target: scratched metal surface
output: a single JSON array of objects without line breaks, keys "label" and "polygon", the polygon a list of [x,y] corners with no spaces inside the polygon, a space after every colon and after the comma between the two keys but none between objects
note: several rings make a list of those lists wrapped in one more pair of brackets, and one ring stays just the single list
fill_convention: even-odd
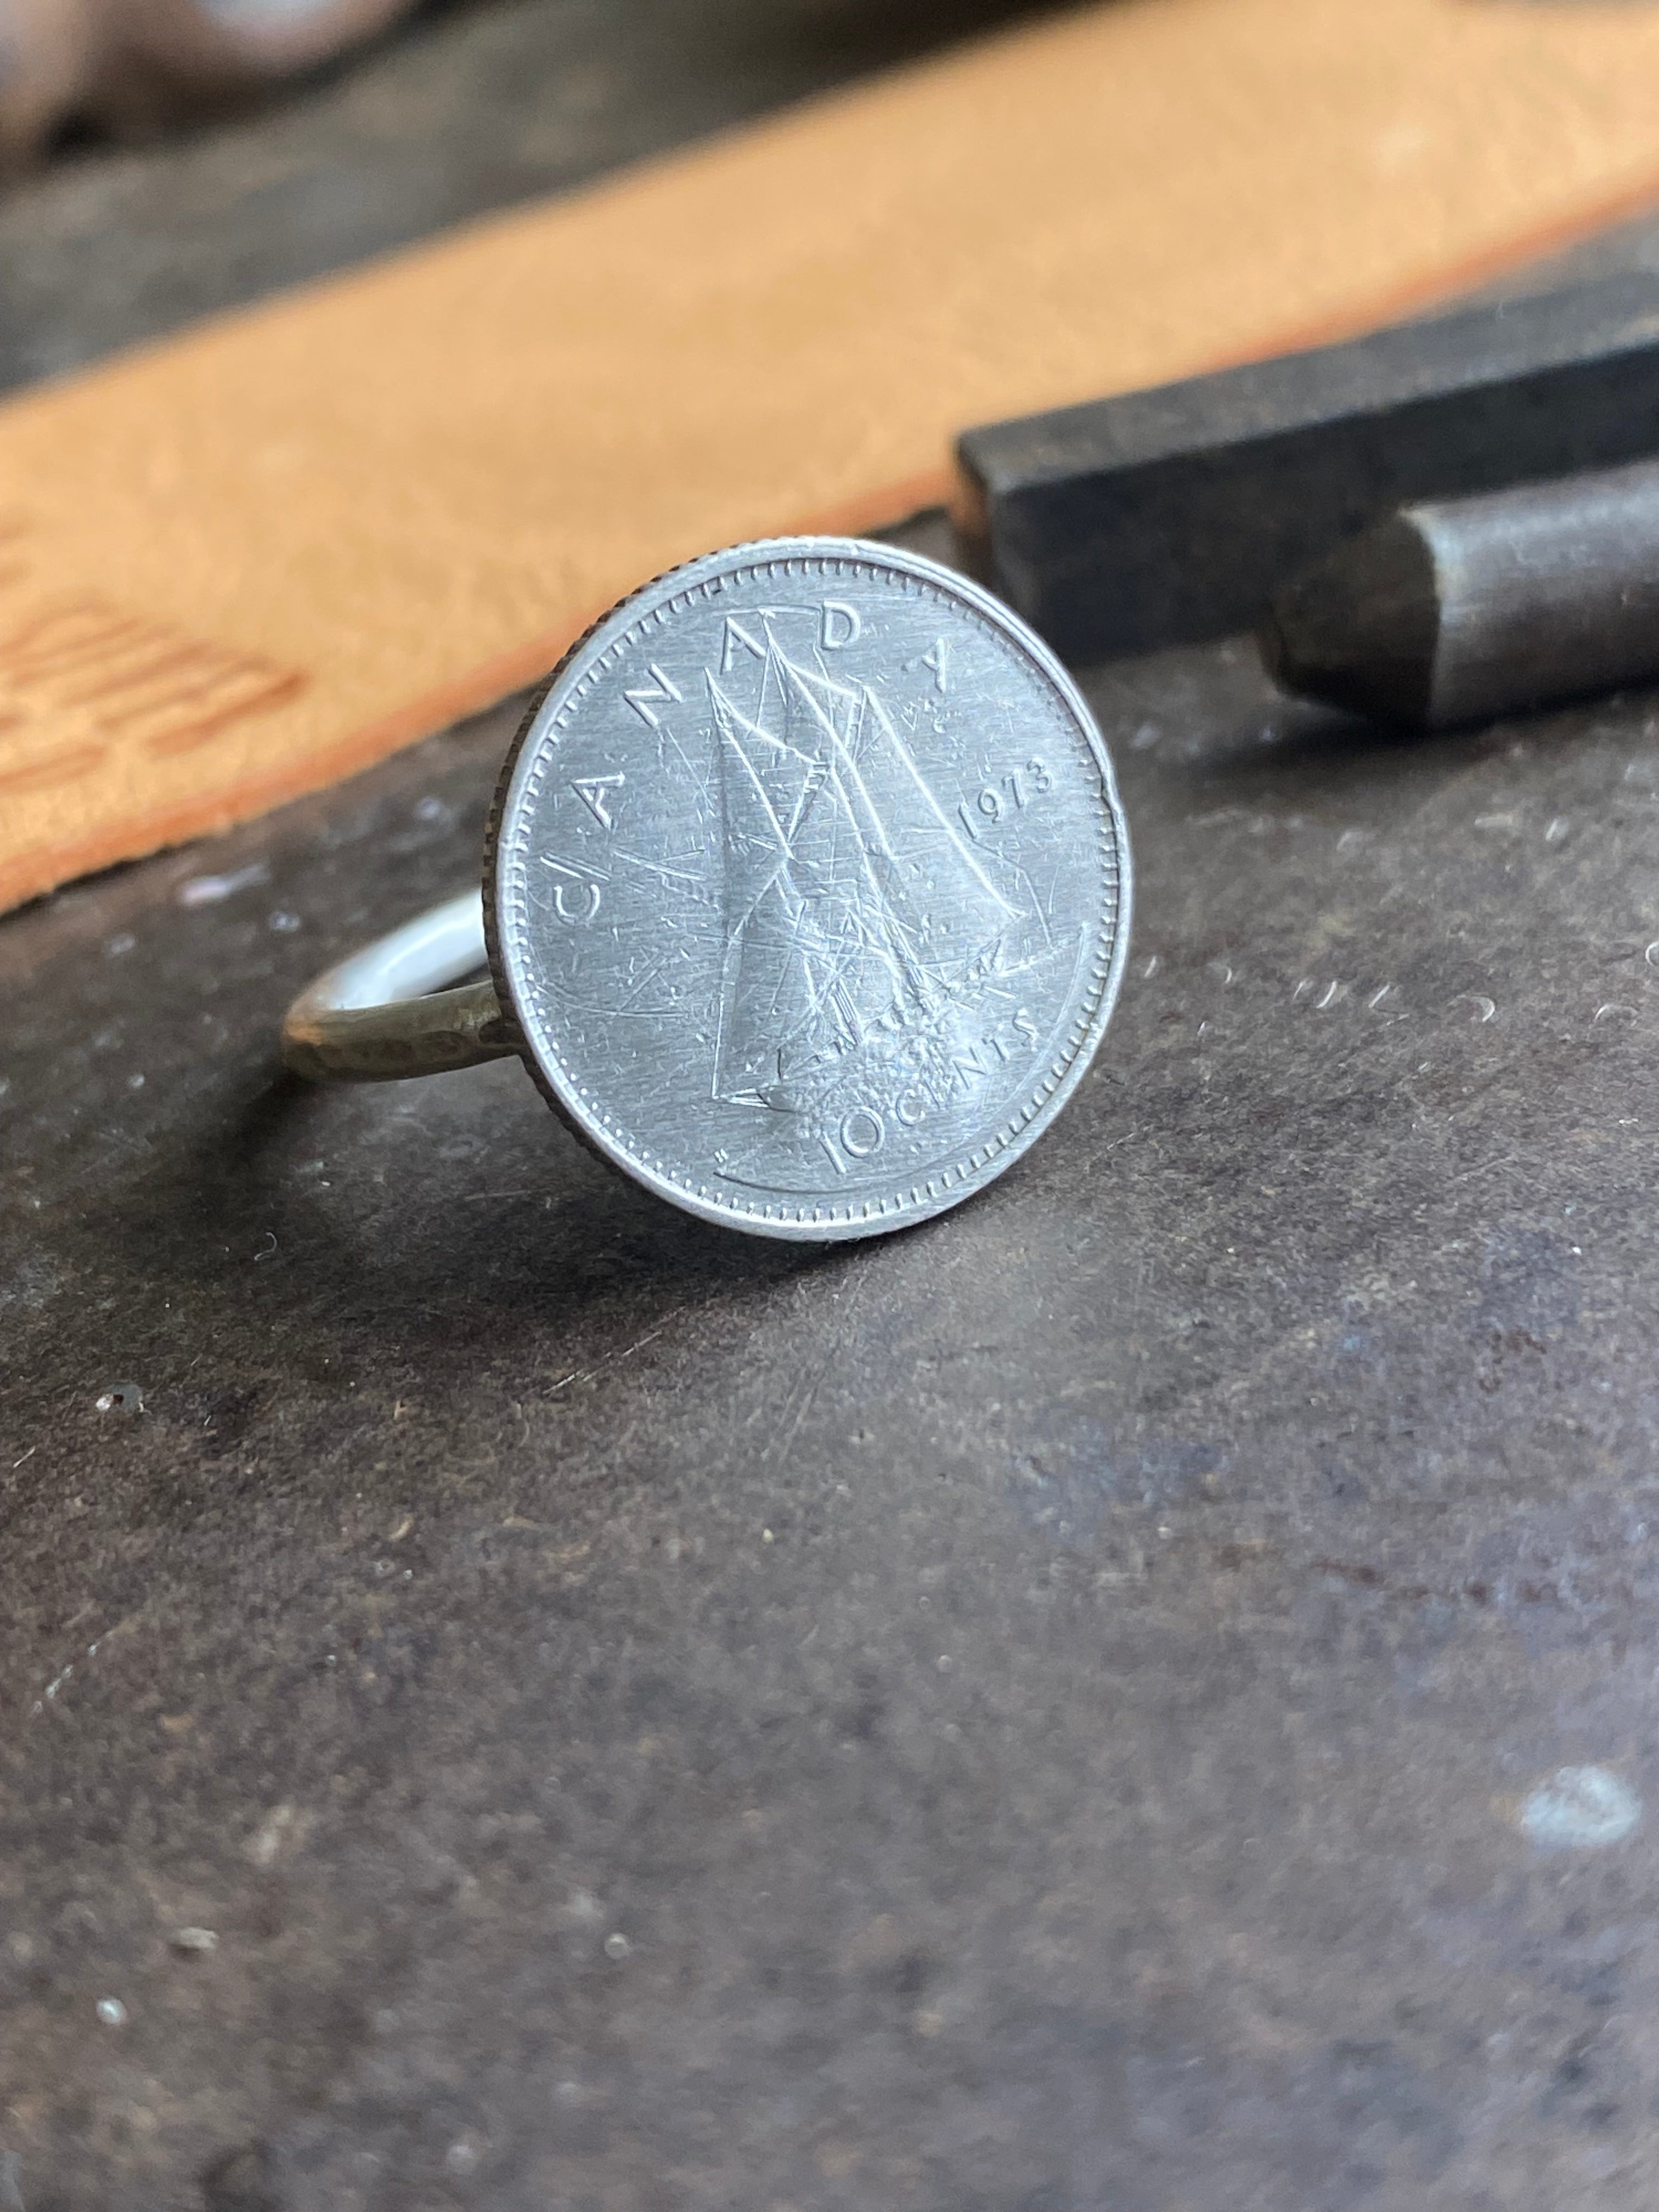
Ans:
[{"label": "scratched metal surface", "polygon": [[1002,604],[969,579],[901,549],[819,537],[708,554],[629,599],[575,648],[520,735],[503,780],[484,892],[494,972],[544,1092],[578,1133],[635,1180],[704,1220],[758,1235],[821,1243],[880,1234],[948,1210],[1008,1170],[1047,1130],[1086,1073],[1109,1018],[1127,952],[1131,866],[1109,760],[1066,672]]},{"label": "scratched metal surface", "polygon": [[1659,695],[1403,747],[1276,708],[1237,647],[1119,667],[1090,686],[1121,763],[1140,885],[1124,1000],[1096,1072],[1043,1145],[975,1203],[905,1237],[825,1256],[733,1238],[661,1208],[580,1150],[512,1065],[404,1087],[316,1095],[277,1077],[275,1022],[314,968],[466,878],[511,708],[231,837],[113,874],[0,923],[7,1091],[0,1773],[0,2206],[42,2212],[926,2208],[924,2212],[1448,2212],[1648,2207],[1659,2092],[1659,1778],[1652,1081],[1659,932]]}]

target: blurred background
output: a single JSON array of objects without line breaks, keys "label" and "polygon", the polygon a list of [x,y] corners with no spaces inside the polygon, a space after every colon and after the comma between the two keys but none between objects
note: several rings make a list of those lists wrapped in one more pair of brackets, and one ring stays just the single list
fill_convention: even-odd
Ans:
[{"label": "blurred background", "polygon": [[420,237],[460,219],[558,189],[1038,9],[1013,0],[0,0],[0,386],[13,386]]}]

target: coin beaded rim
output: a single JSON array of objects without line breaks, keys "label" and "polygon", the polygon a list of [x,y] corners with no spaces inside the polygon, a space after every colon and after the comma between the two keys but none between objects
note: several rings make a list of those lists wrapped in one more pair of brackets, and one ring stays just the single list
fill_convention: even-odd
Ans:
[{"label": "coin beaded rim", "polygon": [[[608,1162],[672,1204],[714,1224],[791,1241],[831,1242],[877,1234],[929,1218],[958,1203],[1010,1168],[1057,1115],[1089,1067],[1114,1009],[1127,954],[1133,887],[1127,827],[1110,759],[1090,709],[1064,667],[1016,615],[976,583],[917,553],[849,538],[796,537],[754,541],[700,556],[659,576],[616,604],[572,644],[531,702],[503,764],[486,837],[484,919],[491,968],[502,1004],[511,1012],[532,1079],[574,1134]],[[553,1030],[556,996],[525,956],[529,923],[526,894],[532,810],[553,765],[560,736],[584,698],[647,629],[718,593],[738,575],[831,580],[853,575],[927,592],[1011,647],[1056,696],[1073,738],[1097,780],[1093,790],[1109,900],[1095,927],[1094,957],[1080,1001],[1066,1024],[1059,1051],[994,1131],[952,1161],[882,1194],[842,1201],[754,1200],[717,1175],[701,1180],[643,1146],[565,1060]]]}]

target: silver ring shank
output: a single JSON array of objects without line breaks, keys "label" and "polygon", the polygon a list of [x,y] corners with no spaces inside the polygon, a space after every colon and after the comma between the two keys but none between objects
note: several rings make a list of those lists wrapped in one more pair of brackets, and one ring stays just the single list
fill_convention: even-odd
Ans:
[{"label": "silver ring shank", "polygon": [[290,1071],[313,1080],[391,1080],[462,1068],[516,1052],[492,982],[477,982],[457,988],[442,988],[479,968],[487,960],[480,891],[474,890],[432,909],[320,975],[290,1006],[282,1029],[283,1059]]}]

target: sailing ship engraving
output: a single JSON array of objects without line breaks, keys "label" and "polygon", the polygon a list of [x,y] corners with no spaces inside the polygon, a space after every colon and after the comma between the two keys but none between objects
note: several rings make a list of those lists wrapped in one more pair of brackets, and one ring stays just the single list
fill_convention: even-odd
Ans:
[{"label": "sailing ship engraving", "polygon": [[731,678],[705,672],[715,736],[724,832],[724,947],[712,1081],[716,1100],[799,1114],[891,1091],[894,1083],[946,1085],[952,1041],[996,971],[1006,938],[1025,918],[950,822],[887,708],[867,682],[842,680],[785,652],[769,622],[757,690],[751,673],[740,706]]}]

